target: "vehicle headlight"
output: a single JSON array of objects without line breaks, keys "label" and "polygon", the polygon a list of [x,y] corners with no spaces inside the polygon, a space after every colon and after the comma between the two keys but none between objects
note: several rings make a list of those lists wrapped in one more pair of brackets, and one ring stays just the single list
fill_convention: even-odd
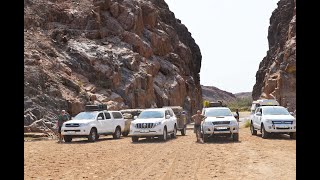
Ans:
[{"label": "vehicle headlight", "polygon": [[238,125],[237,122],[238,121],[231,121],[230,124],[231,125],[236,126],[234,125]]},{"label": "vehicle headlight", "polygon": [[204,125],[208,126],[212,125],[212,122],[204,122]]},{"label": "vehicle headlight", "polygon": [[272,120],[267,119],[266,121],[268,124],[272,124]]},{"label": "vehicle headlight", "polygon": [[158,123],[154,123],[154,127],[161,124],[161,122],[156,122]]},{"label": "vehicle headlight", "polygon": [[82,123],[78,125],[80,126],[78,127],[84,127],[90,124],[86,123]]}]

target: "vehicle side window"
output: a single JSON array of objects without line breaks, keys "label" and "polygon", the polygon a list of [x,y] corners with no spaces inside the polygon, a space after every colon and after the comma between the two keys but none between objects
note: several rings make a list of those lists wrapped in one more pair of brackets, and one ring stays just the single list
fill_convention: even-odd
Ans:
[{"label": "vehicle side window", "polygon": [[169,113],[172,118],[174,114],[172,110],[169,110]]},{"label": "vehicle side window", "polygon": [[117,112],[112,112],[112,114],[115,120],[116,119],[121,119],[122,117],[121,113]]},{"label": "vehicle side window", "polygon": [[260,108],[261,116],[262,114],[262,108]]},{"label": "vehicle side window", "polygon": [[105,119],[103,113],[99,113],[97,117],[97,118],[101,117],[103,121]]},{"label": "vehicle side window", "polygon": [[258,112],[259,112],[260,108],[257,108],[255,114]]},{"label": "vehicle side window", "polygon": [[104,113],[106,118],[107,119],[111,119],[110,113],[106,112]]}]

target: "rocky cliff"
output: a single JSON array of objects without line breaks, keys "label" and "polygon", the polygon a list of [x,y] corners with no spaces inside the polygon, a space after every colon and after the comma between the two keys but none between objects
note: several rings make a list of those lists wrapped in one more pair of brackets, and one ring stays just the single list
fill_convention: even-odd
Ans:
[{"label": "rocky cliff", "polygon": [[85,104],[92,103],[102,103],[107,104],[109,109],[161,107],[165,105],[179,105],[184,107],[189,113],[193,113],[202,106],[202,97],[200,83],[201,52],[188,30],[168,7],[164,0],[83,0],[79,1],[69,0],[24,0],[24,62],[25,66],[24,77],[24,91],[25,125],[29,125],[40,118],[49,124],[55,116],[61,109],[66,109],[72,116],[83,110]]},{"label": "rocky cliff", "polygon": [[234,101],[236,100],[236,96],[230,92],[225,91],[213,86],[205,86],[201,85],[202,90],[202,94],[203,100],[206,100],[211,102],[221,100],[224,102],[229,102]]},{"label": "rocky cliff", "polygon": [[259,65],[259,69],[256,74],[256,83],[253,88],[252,96],[254,100],[260,98],[276,98],[281,105],[288,107],[290,111],[295,110],[296,106],[296,12],[296,4],[295,0],[280,0],[277,5],[279,6],[274,10],[270,19],[270,24],[268,34],[269,49],[266,56]]}]

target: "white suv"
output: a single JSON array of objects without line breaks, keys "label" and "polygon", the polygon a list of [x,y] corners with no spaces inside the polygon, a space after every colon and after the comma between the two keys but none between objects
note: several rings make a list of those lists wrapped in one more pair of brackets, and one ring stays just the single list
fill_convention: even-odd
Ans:
[{"label": "white suv", "polygon": [[250,128],[252,136],[257,134],[257,130],[261,130],[262,138],[268,138],[271,133],[276,133],[289,134],[291,139],[295,139],[296,137],[296,119],[289,113],[287,109],[281,106],[261,106],[256,109],[255,113],[252,118]]},{"label": "white suv", "polygon": [[177,119],[172,109],[170,108],[155,108],[151,109],[147,109],[141,112],[137,118],[135,115],[135,120],[131,122],[130,131],[129,137],[131,135],[133,143],[134,142],[138,142],[139,138],[146,138],[150,139],[152,137],[159,137],[161,140],[166,141],[168,135],[171,135],[172,139],[176,137],[177,127]]},{"label": "white suv", "polygon": [[201,130],[204,142],[208,140],[208,138],[215,136],[227,136],[232,137],[234,141],[239,141],[239,125],[236,119],[229,108],[225,107],[210,107],[208,108],[203,108],[202,114],[206,117],[204,121],[202,123]]},{"label": "white suv", "polygon": [[99,138],[99,135],[113,135],[113,138],[119,139],[123,130],[125,125],[125,121],[120,111],[108,111],[104,110],[102,111],[88,111],[82,112],[75,116],[73,119],[63,123],[63,125],[61,129],[61,133],[64,137],[65,142],[71,142],[73,138],[78,137],[87,137],[89,141],[94,142]]}]

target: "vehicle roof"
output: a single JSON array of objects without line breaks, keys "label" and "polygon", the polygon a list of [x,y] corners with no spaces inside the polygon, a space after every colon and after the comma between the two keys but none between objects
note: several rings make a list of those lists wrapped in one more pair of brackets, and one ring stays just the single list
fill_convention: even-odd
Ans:
[{"label": "vehicle roof", "polygon": [[261,106],[258,108],[264,108],[262,109],[267,108],[286,108],[282,106]]},{"label": "vehicle roof", "polygon": [[[145,109],[144,111],[163,111],[169,109],[169,108],[149,108],[149,109]],[[171,109],[171,108],[170,108]]]},{"label": "vehicle roof", "polygon": [[226,107],[207,107],[203,109],[229,109],[230,111],[230,108]]}]

